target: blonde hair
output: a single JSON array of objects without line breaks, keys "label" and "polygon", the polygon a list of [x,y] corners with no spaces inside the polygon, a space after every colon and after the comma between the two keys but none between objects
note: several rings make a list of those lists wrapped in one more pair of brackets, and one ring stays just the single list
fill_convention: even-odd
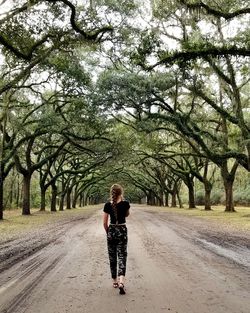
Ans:
[{"label": "blonde hair", "polygon": [[110,191],[110,195],[111,201],[112,206],[116,220],[116,222],[118,221],[117,210],[117,205],[116,207],[118,197],[121,196],[122,199],[123,197],[123,188],[118,184],[113,184],[111,187]]}]

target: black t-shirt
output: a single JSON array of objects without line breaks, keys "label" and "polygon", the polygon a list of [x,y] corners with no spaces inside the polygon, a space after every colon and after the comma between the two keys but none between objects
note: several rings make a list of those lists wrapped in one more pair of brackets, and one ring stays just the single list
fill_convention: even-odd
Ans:
[{"label": "black t-shirt", "polygon": [[[128,209],[129,211],[130,206],[129,202],[125,200],[123,200],[116,204],[117,210],[118,224],[122,224],[126,222],[126,216]],[[110,223],[112,224],[116,224],[116,218],[112,206],[111,202],[106,202],[108,203],[105,203],[103,211],[109,214],[110,216]]]}]

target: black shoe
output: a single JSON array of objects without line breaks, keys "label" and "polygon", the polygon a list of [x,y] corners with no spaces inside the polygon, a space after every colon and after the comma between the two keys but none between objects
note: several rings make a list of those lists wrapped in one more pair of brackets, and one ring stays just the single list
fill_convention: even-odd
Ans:
[{"label": "black shoe", "polygon": [[124,284],[123,283],[119,283],[119,291],[120,289],[119,293],[123,295],[126,294],[124,287]]}]

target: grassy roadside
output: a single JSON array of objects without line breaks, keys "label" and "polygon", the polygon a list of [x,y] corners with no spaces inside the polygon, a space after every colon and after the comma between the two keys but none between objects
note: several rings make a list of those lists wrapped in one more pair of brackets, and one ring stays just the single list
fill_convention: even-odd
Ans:
[{"label": "grassy roadside", "polygon": [[[102,204],[89,206],[80,208],[62,211],[52,212],[49,211],[41,212],[37,209],[33,209],[30,216],[22,216],[20,210],[6,210],[4,213],[4,220],[0,222],[0,242],[9,240],[22,234],[47,225],[74,218],[89,216],[95,211],[102,208]],[[185,207],[182,209],[178,208],[160,207],[141,205],[135,205],[136,207],[145,209],[145,207],[149,210],[164,213],[171,212],[192,217],[197,217],[212,221],[223,225],[223,227],[231,228],[242,231],[250,231],[250,207],[237,207],[235,213],[224,213],[224,206],[214,206],[212,211],[205,211],[202,206],[199,206],[195,209],[189,209]],[[133,204],[130,211],[133,212]]]},{"label": "grassy roadside", "polygon": [[42,212],[37,209],[31,209],[31,215],[27,216],[21,215],[21,210],[8,210],[4,211],[4,220],[0,221],[0,241],[6,241],[37,228],[43,227],[43,226],[66,220],[79,217],[89,216],[95,211],[102,206],[100,205],[94,205],[92,206],[87,206],[82,208],[78,208],[69,210],[53,212],[48,211]]},{"label": "grassy roadside", "polygon": [[197,217],[202,218],[216,222],[219,224],[223,224],[223,226],[227,226],[239,230],[246,230],[250,231],[250,207],[236,207],[236,212],[230,213],[224,211],[224,206],[213,206],[211,211],[205,211],[203,206],[199,206],[195,209],[189,209],[185,207],[181,209],[180,208],[158,207],[152,207],[148,206],[149,209],[155,210],[159,212],[173,212],[179,214],[181,214],[192,217]]}]

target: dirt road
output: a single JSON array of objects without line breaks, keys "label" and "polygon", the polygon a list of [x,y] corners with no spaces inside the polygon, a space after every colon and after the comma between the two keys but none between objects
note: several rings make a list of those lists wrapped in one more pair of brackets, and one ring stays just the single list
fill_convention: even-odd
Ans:
[{"label": "dirt road", "polygon": [[[106,246],[106,240],[101,218],[102,213],[100,209],[87,219],[81,219],[54,229],[53,239],[44,243],[47,234],[35,234],[37,241],[33,237],[34,253],[23,258],[19,255],[10,267],[2,268],[0,275],[0,312],[9,313],[15,312],[38,313],[102,313],[106,312],[155,313],[161,312],[188,313],[250,313],[250,254],[249,250],[250,238],[249,234],[230,233],[225,229],[218,229],[215,223],[211,224],[196,218],[192,218],[169,213],[156,213],[148,208],[134,207],[127,222],[129,238],[126,288],[128,293],[122,297],[111,285]],[[0,245],[0,254],[4,255],[8,249],[8,257],[11,261],[11,245],[16,246],[14,241]],[[23,244],[23,254],[30,244],[19,239],[19,244]]]}]

